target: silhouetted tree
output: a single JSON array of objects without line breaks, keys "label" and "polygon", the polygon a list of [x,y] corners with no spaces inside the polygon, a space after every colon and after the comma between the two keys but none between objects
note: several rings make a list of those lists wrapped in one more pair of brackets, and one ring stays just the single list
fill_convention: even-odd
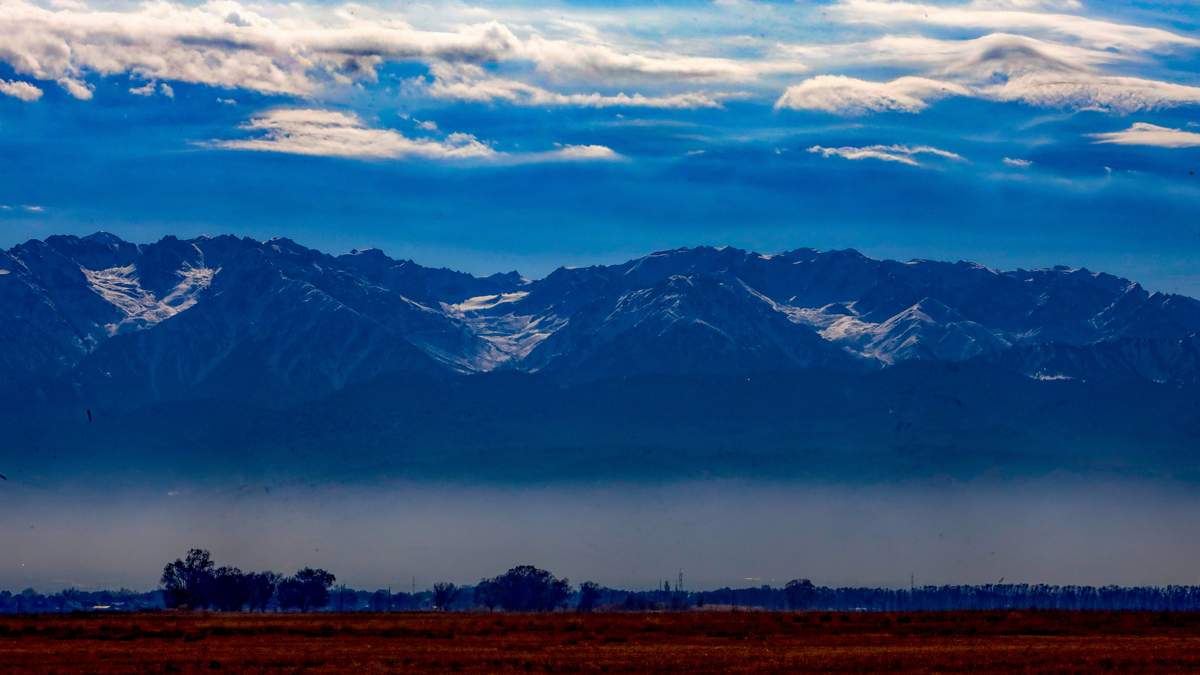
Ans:
[{"label": "silhouetted tree", "polygon": [[223,566],[216,570],[212,583],[212,589],[210,601],[217,609],[225,611],[240,611],[250,600],[251,590],[248,576],[236,567]]},{"label": "silhouetted tree", "polygon": [[298,609],[305,612],[325,607],[329,603],[330,595],[330,589],[336,580],[334,575],[322,569],[304,568],[291,577],[286,578],[279,582],[276,591],[277,598],[281,609]]},{"label": "silhouetted tree", "polygon": [[807,579],[795,579],[788,582],[785,586],[784,591],[788,607],[793,610],[804,609],[811,606],[816,596],[816,589],[813,583]]},{"label": "silhouetted tree", "polygon": [[485,606],[490,611],[494,610],[496,606],[500,604],[499,591],[497,585],[494,581],[485,579],[480,581],[474,588],[474,600],[475,604]]},{"label": "silhouetted tree", "polygon": [[246,603],[250,611],[266,611],[275,595],[276,589],[280,579],[280,575],[274,572],[266,571],[246,574],[246,584],[248,593]]},{"label": "silhouetted tree", "polygon": [[[528,565],[523,565],[512,568],[504,574],[489,581],[495,585],[498,604],[508,611],[551,611],[565,602],[571,590],[568,580],[555,578],[550,572]],[[489,583],[488,579],[481,583]]]},{"label": "silhouetted tree", "polygon": [[210,597],[214,576],[214,564],[208,551],[200,549],[191,549],[184,560],[177,559],[165,566],[161,579],[161,583],[164,593],[164,602],[169,607],[185,607],[195,609],[207,607],[211,604]]},{"label": "silhouetted tree", "polygon": [[580,584],[579,601],[577,607],[578,611],[584,613],[591,612],[594,608],[600,597],[600,586],[594,582],[588,581]]},{"label": "silhouetted tree", "polygon": [[458,595],[460,590],[455,584],[446,582],[439,582],[434,584],[433,588],[434,596],[434,608],[440,610],[447,611],[450,605]]}]

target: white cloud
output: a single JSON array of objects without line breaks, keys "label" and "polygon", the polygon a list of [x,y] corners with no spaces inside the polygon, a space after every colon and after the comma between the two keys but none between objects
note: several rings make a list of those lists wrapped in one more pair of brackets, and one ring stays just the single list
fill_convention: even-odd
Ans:
[{"label": "white cloud", "polygon": [[444,141],[409,138],[394,130],[368,127],[358,116],[351,113],[317,109],[276,109],[253,117],[243,128],[260,134],[255,138],[212,142],[213,146],[228,149],[276,152],[306,155],[368,159],[394,159],[412,157],[430,159],[474,159],[495,156],[495,150],[468,134],[449,134]]},{"label": "white cloud", "polygon": [[1128,56],[1050,43],[1014,35],[994,34],[971,40],[940,40],[917,37],[886,39],[811,55],[818,58],[857,58],[861,63],[880,64],[891,54],[902,63],[921,67],[933,77],[903,77],[884,82],[874,82],[839,76],[822,75],[788,88],[776,103],[777,108],[805,109],[852,115],[885,111],[919,112],[938,99],[953,95],[1005,102],[1015,101],[1042,107],[1103,110],[1123,114],[1200,103],[1200,88],[1149,79],[1108,75],[1098,71],[1097,66],[1128,60]]},{"label": "white cloud", "polygon": [[959,76],[985,80],[997,74],[1010,75],[1043,70],[1078,70],[1134,60],[1134,55],[1076,45],[1071,45],[1041,40],[1028,36],[997,32],[969,39],[944,39],[911,34],[882,36],[868,40],[822,45],[786,45],[781,50],[811,64],[814,68],[862,65],[915,68],[940,76]]},{"label": "white cloud", "polygon": [[539,70],[550,72],[564,71],[580,74],[588,74],[606,79],[616,77],[640,78],[653,77],[674,80],[703,80],[743,82],[767,74],[804,72],[807,66],[790,60],[774,61],[684,55],[667,52],[655,52],[639,53],[623,51],[603,43],[583,43],[565,40],[549,40],[537,34],[517,46],[516,50],[521,57],[536,64]]},{"label": "white cloud", "polygon": [[[133,86],[134,94],[173,96],[172,81],[318,100],[345,96],[347,88],[377,84],[381,65],[397,62],[425,64],[431,75],[408,83],[404,91],[448,101],[498,102],[515,105],[681,109],[719,109],[727,100],[778,92],[776,107],[856,114],[891,111],[915,113],[950,95],[1051,107],[1094,108],[1123,113],[1196,103],[1198,88],[1154,79],[1154,54],[1200,47],[1200,38],[1159,28],[1096,18],[1079,0],[841,0],[816,8],[732,0],[689,8],[595,7],[405,3],[396,4],[244,3],[238,0],[152,0],[142,3],[65,0],[0,0],[0,60],[22,78],[60,84],[70,95],[87,100],[94,93],[89,78],[122,74],[157,87]],[[0,93],[33,97],[38,83],[0,82]],[[888,74],[877,82],[844,76],[853,68],[866,66]],[[782,78],[803,73],[817,75],[796,84]]]},{"label": "white cloud", "polygon": [[159,0],[138,5],[107,5],[102,9],[69,3],[49,7],[25,0],[0,0],[0,59],[19,73],[36,79],[61,81],[71,94],[84,99],[83,79],[90,75],[128,73],[147,80],[170,80],[277,94],[314,95],[324,87],[376,81],[376,70],[383,62],[518,62],[531,64],[538,73],[551,78],[570,77],[595,82],[742,81],[777,72],[801,72],[804,67],[793,60],[769,61],[676,53],[663,49],[633,49],[608,42],[595,31],[578,33],[568,40],[545,35],[534,25],[511,26],[492,17],[490,12],[458,13],[481,19],[436,30],[415,28],[402,13],[353,4],[328,7],[299,4],[245,5],[234,0],[210,0],[196,4]]},{"label": "white cloud", "polygon": [[548,156],[566,160],[618,160],[622,157],[610,148],[602,145],[565,145],[555,151],[551,152]]},{"label": "white cloud", "polygon": [[964,161],[963,157],[955,153],[930,146],[884,145],[829,147],[815,145],[806,149],[810,153],[819,154],[825,158],[836,157],[852,160],[874,159],[884,161],[901,163],[912,166],[921,166],[915,157],[919,155],[930,155],[956,161]]},{"label": "white cloud", "polygon": [[58,83],[68,94],[77,99],[82,100],[90,100],[93,96],[94,87],[88,83],[81,80],[68,77],[58,79]]},{"label": "white cloud", "polygon": [[1045,73],[1013,78],[1002,84],[982,89],[981,95],[998,101],[1019,101],[1036,106],[1081,109],[1090,108],[1125,114],[1142,111],[1200,103],[1200,87],[1195,87],[1139,78],[1096,75],[1088,73],[1065,74]]},{"label": "white cloud", "polygon": [[168,83],[158,83],[150,81],[138,87],[131,87],[128,91],[132,94],[145,97],[153,96],[157,93],[169,98],[174,98],[174,90]]},{"label": "white cloud", "polygon": [[569,160],[611,160],[621,158],[612,149],[598,145],[566,145],[549,152],[516,154],[498,152],[471,134],[449,133],[442,140],[408,137],[395,130],[368,126],[361,118],[351,113],[319,109],[306,108],[302,109],[277,109],[254,116],[243,128],[256,133],[255,138],[212,141],[206,145],[227,150],[258,151],[371,160],[416,158],[430,160],[469,160],[505,163]]},{"label": "white cloud", "polygon": [[482,68],[473,64],[458,64],[440,63],[431,67],[432,82],[422,82],[420,86],[426,94],[434,98],[476,102],[489,102],[502,101],[511,104],[537,106],[619,107],[669,108],[722,108],[721,99],[734,97],[729,94],[714,94],[699,92],[653,96],[639,94],[559,93],[520,81],[491,76]]},{"label": "white cloud", "polygon": [[1079,9],[1063,3],[1029,2],[982,3],[971,5],[946,5],[884,0],[842,0],[830,9],[840,20],[850,23],[890,26],[907,25],[928,25],[948,28],[1027,33],[1076,40],[1093,48],[1123,50],[1156,50],[1181,46],[1200,47],[1200,39],[1182,35],[1158,28],[1125,24],[1058,12],[1032,11],[1040,9]]},{"label": "white cloud", "polygon": [[1078,10],[1083,8],[1083,4],[1078,0],[973,0],[969,6],[976,9],[1004,9],[1027,10]]},{"label": "white cloud", "polygon": [[346,83],[374,79],[374,68],[384,59],[417,59],[431,54],[485,59],[511,51],[516,39],[505,27],[497,25],[467,26],[453,33],[418,31],[397,18],[355,17],[369,12],[326,10],[293,5],[247,7],[237,2],[214,0],[197,5],[156,1],[118,11],[75,7],[48,9],[23,0],[0,0],[0,33],[6,36],[0,47],[0,58],[20,73],[41,79],[81,78],[84,74],[132,73],[146,79],[176,80],[271,93],[312,94],[323,81]]},{"label": "white cloud", "polygon": [[22,205],[22,210],[32,213],[42,213],[46,211],[45,207],[38,205],[30,205]]},{"label": "white cloud", "polygon": [[1016,168],[1030,168],[1034,163],[1030,160],[1025,159],[1004,157],[1002,161],[1004,165]]},{"label": "white cloud", "polygon": [[14,80],[0,80],[0,94],[17,98],[23,101],[30,102],[40,99],[43,94],[42,90],[36,86],[26,82]]},{"label": "white cloud", "polygon": [[1096,139],[1096,143],[1151,146],[1165,148],[1181,148],[1200,147],[1200,133],[1191,132],[1145,123],[1135,123],[1125,131],[1092,134],[1091,137]]},{"label": "white cloud", "polygon": [[956,84],[919,77],[903,77],[887,82],[874,82],[836,75],[824,75],[811,78],[788,88],[775,103],[776,109],[813,110],[845,115],[859,115],[871,112],[893,111],[913,113],[926,109],[931,101],[953,95],[969,95],[970,91],[964,87]]}]

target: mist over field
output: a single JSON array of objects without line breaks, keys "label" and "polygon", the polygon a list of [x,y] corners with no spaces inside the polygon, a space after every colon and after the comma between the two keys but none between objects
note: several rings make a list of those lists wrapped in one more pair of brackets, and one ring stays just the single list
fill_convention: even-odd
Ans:
[{"label": "mist over field", "polygon": [[90,489],[40,488],[10,481],[0,493],[0,588],[51,591],[65,587],[150,589],[156,586],[163,564],[194,546],[209,548],[218,561],[250,569],[294,570],[306,564],[336,572],[339,582],[358,588],[422,589],[443,580],[469,584],[519,563],[534,563],[578,582],[589,580],[616,587],[649,588],[683,570],[687,589],[781,584],[794,577],[809,577],[819,584],[907,587],[911,573],[918,584],[1045,582],[1063,584],[1196,584],[1200,573],[1194,562],[1200,555],[1200,495],[1183,484],[1057,476],[1025,481],[914,482],[896,485],[870,485],[703,481],[655,484],[551,485],[521,488],[460,484],[396,484],[346,487],[301,485],[204,492],[182,486],[165,490],[96,485]]}]

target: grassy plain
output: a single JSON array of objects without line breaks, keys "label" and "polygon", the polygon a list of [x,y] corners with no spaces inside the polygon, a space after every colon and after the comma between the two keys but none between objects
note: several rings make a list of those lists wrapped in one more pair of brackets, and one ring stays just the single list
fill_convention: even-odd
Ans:
[{"label": "grassy plain", "polygon": [[459,614],[219,614],[166,612],[145,614],[0,617],[0,673],[237,672],[630,672],[655,671],[719,672],[806,671],[970,672],[1200,671],[1200,615],[1108,612],[780,613],[745,611],[697,611],[677,613],[618,613],[533,615],[473,613]]}]

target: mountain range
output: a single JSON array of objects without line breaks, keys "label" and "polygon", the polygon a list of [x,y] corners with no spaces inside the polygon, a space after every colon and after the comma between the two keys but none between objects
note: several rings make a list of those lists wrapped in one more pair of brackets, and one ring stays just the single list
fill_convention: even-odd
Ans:
[{"label": "mountain range", "polygon": [[[704,468],[753,460],[763,466],[794,463],[796,451],[839,465],[846,443],[894,460],[899,442],[929,467],[982,442],[991,449],[967,454],[989,466],[1004,465],[997,453],[1050,452],[1074,433],[1098,438],[1105,457],[1134,458],[1136,448],[1181,466],[1200,426],[1200,300],[1146,290],[1127,278],[1076,268],[1000,271],[969,262],[875,260],[852,250],[799,249],[773,255],[709,246],[662,251],[616,265],[558,269],[538,280],[512,272],[481,277],[390,258],[376,248],[332,256],[283,238],[261,241],[225,235],[133,244],[108,233],[31,240],[0,253],[0,391],[18,443],[78,457],[79,436],[59,423],[87,408],[134,426],[111,437],[125,459],[156,443],[191,438],[201,456],[252,442],[258,458],[337,447],[344,453],[372,447],[371,466],[412,465],[416,453],[435,473],[463,463],[465,456],[554,458],[554,466],[590,466],[668,450],[680,457],[708,456]],[[204,422],[180,413],[205,409]]]}]

